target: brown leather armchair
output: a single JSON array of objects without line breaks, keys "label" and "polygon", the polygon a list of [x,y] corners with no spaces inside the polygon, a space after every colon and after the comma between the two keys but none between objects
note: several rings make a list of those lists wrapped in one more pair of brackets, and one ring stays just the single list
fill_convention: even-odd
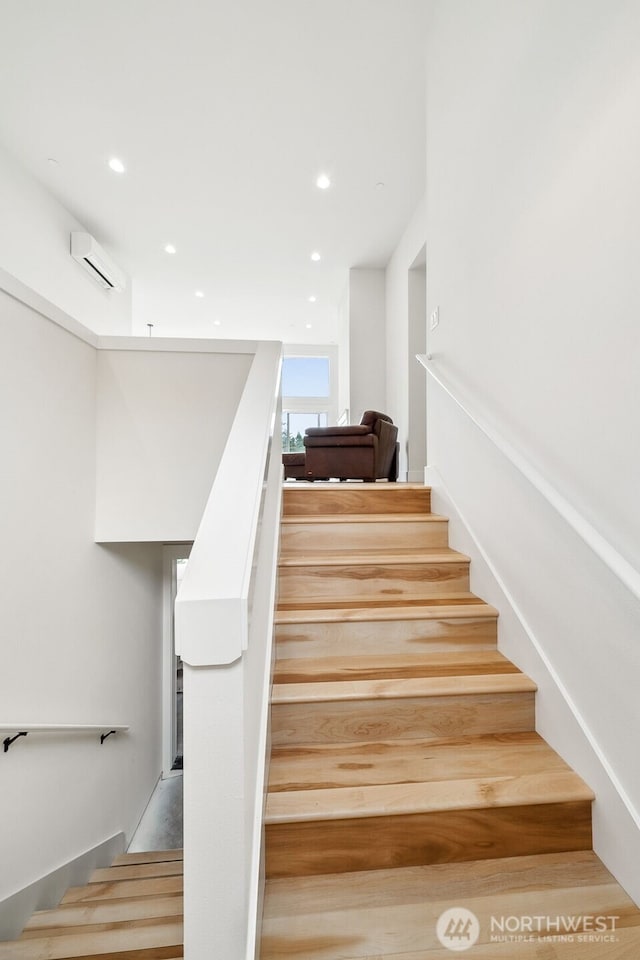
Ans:
[{"label": "brown leather armchair", "polygon": [[305,432],[304,442],[305,450],[304,478],[308,480],[335,478],[342,480],[353,479],[372,481],[379,479],[396,480],[398,475],[397,428],[389,417],[376,411],[364,412],[360,425],[346,426],[332,426],[324,428],[308,428]]}]

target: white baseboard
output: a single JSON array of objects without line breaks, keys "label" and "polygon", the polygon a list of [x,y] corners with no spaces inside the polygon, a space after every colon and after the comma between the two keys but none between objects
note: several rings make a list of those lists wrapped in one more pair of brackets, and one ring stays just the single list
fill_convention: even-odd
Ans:
[{"label": "white baseboard", "polygon": [[407,474],[407,481],[411,483],[423,483],[425,474],[427,468],[424,468],[416,470],[409,470]]},{"label": "white baseboard", "polygon": [[115,857],[125,850],[125,833],[119,833],[71,860],[62,866],[35,881],[0,903],[0,940],[12,940],[18,937],[34,911],[55,908],[68,888],[86,883],[94,869],[109,866]]}]

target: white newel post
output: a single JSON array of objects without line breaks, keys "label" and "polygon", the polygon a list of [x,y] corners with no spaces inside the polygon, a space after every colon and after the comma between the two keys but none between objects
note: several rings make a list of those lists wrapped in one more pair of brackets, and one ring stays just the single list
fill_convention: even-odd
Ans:
[{"label": "white newel post", "polygon": [[245,875],[244,734],[243,711],[243,663],[241,659],[228,666],[184,667],[184,832],[185,866],[184,910],[185,930],[185,958],[192,960],[211,960],[215,957],[238,958],[245,936],[248,882]]}]

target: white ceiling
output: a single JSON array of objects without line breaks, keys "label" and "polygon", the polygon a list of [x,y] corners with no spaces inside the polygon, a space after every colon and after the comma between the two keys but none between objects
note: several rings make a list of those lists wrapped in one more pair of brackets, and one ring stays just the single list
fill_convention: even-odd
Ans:
[{"label": "white ceiling", "polygon": [[[335,342],[336,310],[351,266],[384,266],[424,190],[424,59],[427,0],[231,0],[0,0],[0,140],[87,228],[133,278],[135,333],[154,323],[154,335],[279,338],[289,342]],[[125,162],[126,174],[116,175],[106,164],[114,154]],[[314,181],[321,171],[333,178],[330,190],[318,191]],[[171,241],[179,251],[172,257],[162,250]],[[309,261],[313,249],[323,254],[319,264]]]}]

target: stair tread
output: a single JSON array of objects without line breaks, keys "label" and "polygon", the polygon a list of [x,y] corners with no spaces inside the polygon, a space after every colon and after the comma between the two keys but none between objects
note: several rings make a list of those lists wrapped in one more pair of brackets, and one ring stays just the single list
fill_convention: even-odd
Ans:
[{"label": "stair tread", "polygon": [[87,885],[69,888],[61,901],[61,905],[67,904],[86,903],[116,899],[151,897],[178,894],[182,893],[183,887],[183,875],[130,879],[111,880],[91,883]]},{"label": "stair tread", "polygon": [[277,624],[316,622],[341,622],[345,620],[370,621],[375,620],[473,618],[481,617],[495,618],[499,615],[495,607],[481,601],[472,595],[467,595],[456,600],[449,598],[430,598],[422,600],[407,600],[371,602],[363,600],[359,605],[357,600],[336,605],[331,603],[321,604],[311,603],[307,605],[287,603],[279,604],[273,621]]},{"label": "stair tread", "polygon": [[[145,933],[151,930],[165,929],[167,924],[183,923],[183,903],[175,903],[172,911],[141,917],[127,917],[123,916],[90,922],[81,922],[80,924],[56,925],[41,929],[25,930],[17,942],[43,942],[62,937],[86,937],[108,933],[121,932],[129,934],[140,931]],[[158,945],[167,946],[166,942]],[[175,937],[171,936],[169,942]]]},{"label": "stair tread", "polygon": [[279,563],[281,567],[298,566],[364,566],[376,564],[393,565],[433,563],[437,564],[470,562],[468,556],[450,548],[437,547],[417,548],[408,547],[384,549],[378,548],[369,548],[354,550],[345,549],[321,550],[311,553],[301,553],[293,556],[285,555],[280,557]]},{"label": "stair tread", "polygon": [[452,652],[384,654],[378,655],[291,658],[277,659],[274,671],[274,682],[278,684],[312,682],[409,678],[443,676],[463,676],[487,674],[515,673],[520,672],[514,664],[496,650],[480,650],[469,652]]},{"label": "stair tread", "polygon": [[37,911],[26,925],[23,935],[45,935],[41,932],[52,927],[66,928],[72,926],[82,927],[86,925],[175,916],[182,916],[183,900],[181,893],[171,895],[107,900],[81,903],[66,903],[52,909]]},{"label": "stair tread", "polygon": [[454,901],[459,896],[462,902],[481,891],[485,897],[496,897],[505,893],[523,894],[544,887],[551,889],[580,888],[587,893],[589,888],[617,882],[593,851],[577,851],[483,860],[428,865],[267,880],[265,891],[264,918],[303,914],[308,915],[336,910],[408,903],[425,904],[432,901]]},{"label": "stair tread", "polygon": [[[640,953],[640,930],[636,925],[616,931],[616,943],[606,944],[606,954],[603,954],[603,942],[554,942],[553,944],[533,938],[530,942],[482,943],[478,942],[473,947],[473,960],[636,960]],[[339,953],[340,960],[451,960],[452,955],[449,948],[442,947],[438,949],[430,949],[390,954],[390,953],[377,954],[375,958],[369,955],[365,958],[354,955],[348,956],[343,953]],[[307,958],[308,953],[298,954],[289,952],[285,955],[291,960]],[[320,955],[314,951],[314,960],[320,960],[328,955]],[[268,954],[262,959],[267,960]]]},{"label": "stair tread", "polygon": [[537,688],[533,680],[519,672],[514,673],[390,679],[337,681],[273,684],[271,700],[273,704],[306,702],[352,700],[459,696],[510,692],[534,692]]},{"label": "stair tread", "polygon": [[404,513],[400,514],[388,513],[347,513],[308,515],[298,515],[292,514],[282,517],[281,521],[284,526],[295,524],[359,523],[436,523],[448,522],[448,517],[432,513],[420,512],[422,513]]},{"label": "stair tread", "polygon": [[506,734],[485,734],[463,737],[401,741],[389,740],[273,747],[269,775],[269,793],[316,789],[328,789],[386,784],[429,783],[466,778],[516,776],[533,773],[567,771],[568,766],[535,731]]},{"label": "stair tread", "polygon": [[94,955],[120,953],[124,951],[146,950],[169,947],[182,949],[183,939],[183,920],[172,917],[121,924],[115,928],[86,932],[64,932],[58,935],[29,938],[0,943],[0,960],[66,960],[70,958],[84,958]]},{"label": "stair tread", "polygon": [[544,770],[540,773],[527,773],[520,775],[480,776],[442,781],[407,783],[384,783],[365,786],[301,790],[268,794],[265,819],[266,824],[369,818],[463,810],[476,810],[499,807],[533,806],[594,800],[594,794],[576,773],[566,768],[559,770]]},{"label": "stair tread", "polygon": [[280,960],[283,956],[296,960],[332,960],[339,957],[345,960],[445,960],[453,954],[436,940],[436,921],[443,911],[458,903],[477,914],[481,924],[481,938],[468,954],[488,960],[542,957],[539,942],[488,943],[491,916],[551,915],[585,916],[616,915],[621,918],[616,933],[626,952],[618,954],[615,944],[545,944],[544,958],[568,960],[633,957],[628,945],[640,943],[640,912],[592,852],[557,853],[451,864],[442,864],[266,881],[261,960]]},{"label": "stair tread", "polygon": [[394,596],[390,594],[380,596],[361,595],[354,593],[349,597],[314,597],[310,599],[288,599],[280,598],[276,607],[275,622],[280,623],[280,617],[322,614],[330,620],[339,620],[342,616],[349,617],[352,610],[356,616],[360,616],[360,611],[374,613],[376,618],[397,619],[392,613],[399,611],[410,616],[410,611],[415,610],[417,618],[433,609],[434,613],[440,607],[449,607],[453,610],[467,606],[474,606],[483,602],[467,590],[448,591],[443,589],[439,594],[422,596]]}]

